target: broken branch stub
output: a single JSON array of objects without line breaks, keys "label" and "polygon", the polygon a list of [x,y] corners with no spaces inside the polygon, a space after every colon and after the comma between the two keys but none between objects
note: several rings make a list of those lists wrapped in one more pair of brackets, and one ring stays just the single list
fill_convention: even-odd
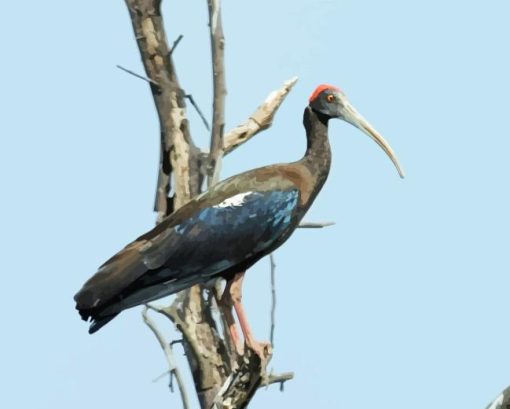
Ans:
[{"label": "broken branch stub", "polygon": [[263,102],[247,120],[224,135],[224,155],[228,154],[260,132],[270,127],[272,123],[275,114],[282,103],[297,81],[298,77],[293,77],[285,82],[282,87],[270,93]]}]

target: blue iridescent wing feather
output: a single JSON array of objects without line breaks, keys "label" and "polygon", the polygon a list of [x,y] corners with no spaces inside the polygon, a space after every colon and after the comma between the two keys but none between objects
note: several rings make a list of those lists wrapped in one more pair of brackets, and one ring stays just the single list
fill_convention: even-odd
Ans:
[{"label": "blue iridescent wing feather", "polygon": [[227,199],[216,205],[201,209],[188,219],[174,226],[162,237],[155,238],[158,242],[148,248],[144,255],[144,261],[148,268],[165,268],[164,274],[174,277],[184,277],[191,274],[213,275],[232,267],[257,254],[265,251],[288,230],[297,205],[298,190],[288,190],[286,191],[254,192],[242,193]]}]

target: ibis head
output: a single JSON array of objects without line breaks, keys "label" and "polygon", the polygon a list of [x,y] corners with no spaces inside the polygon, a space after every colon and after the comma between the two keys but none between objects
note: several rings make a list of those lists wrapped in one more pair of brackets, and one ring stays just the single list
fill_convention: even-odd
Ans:
[{"label": "ibis head", "polygon": [[384,151],[392,161],[401,177],[404,178],[404,173],[392,149],[386,140],[375,129],[367,120],[362,117],[350,103],[343,92],[338,88],[329,84],[324,84],[317,87],[309,98],[309,105],[311,109],[327,118],[337,118],[347,122],[359,129],[375,141]]}]

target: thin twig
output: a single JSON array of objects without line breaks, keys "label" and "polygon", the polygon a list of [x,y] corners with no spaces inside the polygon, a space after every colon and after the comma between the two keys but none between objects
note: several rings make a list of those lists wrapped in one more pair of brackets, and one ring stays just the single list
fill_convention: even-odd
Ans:
[{"label": "thin twig", "polygon": [[159,343],[165,354],[169,368],[170,374],[174,376],[177,381],[184,409],[189,409],[190,407],[188,398],[183,379],[182,379],[179,368],[175,364],[172,350],[169,343],[167,342],[157,328],[157,327],[153,320],[148,316],[148,311],[149,307],[145,306],[142,312],[142,316],[145,323],[152,331],[156,337]]},{"label": "thin twig", "polygon": [[159,375],[151,381],[154,383],[158,382],[161,379],[167,375],[170,375],[172,371],[168,370]]},{"label": "thin twig", "polygon": [[155,85],[159,85],[157,82],[149,78],[136,73],[119,65],[116,65],[116,67],[138,78],[146,81]]},{"label": "thin twig", "polygon": [[208,122],[207,120],[198,106],[195,101],[192,95],[191,94],[187,94],[186,93],[185,98],[187,98],[196,110],[205,126],[208,131],[210,131],[210,127]]},{"label": "thin twig", "polygon": [[276,303],[277,301],[276,296],[275,279],[276,265],[274,261],[274,257],[273,253],[270,253],[270,262],[271,284],[271,317],[270,338],[270,342],[274,350],[274,341],[275,321]]},{"label": "thin twig", "polygon": [[225,108],[225,100],[226,92],[224,62],[224,52],[225,42],[222,25],[220,0],[207,0],[208,4],[211,50],[213,74],[213,116],[208,170],[208,187],[214,185],[219,179],[219,175],[223,153],[224,114]]},{"label": "thin twig", "polygon": [[335,222],[301,222],[298,226],[298,228],[322,228],[330,226],[335,225]]},{"label": "thin twig", "polygon": [[171,56],[176,48],[180,42],[182,40],[183,36],[181,33],[173,43],[170,49],[169,55]]}]

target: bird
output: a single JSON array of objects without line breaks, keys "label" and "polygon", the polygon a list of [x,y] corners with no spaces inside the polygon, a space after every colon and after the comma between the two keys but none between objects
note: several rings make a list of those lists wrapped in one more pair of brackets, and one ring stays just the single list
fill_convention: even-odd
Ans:
[{"label": "bird", "polygon": [[[404,172],[390,145],[352,106],[343,91],[333,85],[323,84],[315,88],[304,111],[303,122],[306,133],[307,146],[304,156],[295,162],[265,166],[241,173],[219,182],[165,218],[151,230],[137,238],[99,267],[98,271],[87,281],[75,296],[76,308],[83,319],[91,321],[89,332],[93,334],[124,310],[170,295],[197,284],[203,284],[217,278],[225,278],[227,283],[222,297],[225,306],[234,308],[247,346],[260,354],[262,346],[252,335],[241,301],[242,295],[241,287],[244,273],[259,260],[281,246],[293,233],[321,190],[329,174],[332,156],[328,136],[329,119],[340,119],[356,127],[375,141],[389,157],[403,179]],[[234,321],[230,317],[229,330],[235,342],[239,342]]]}]

